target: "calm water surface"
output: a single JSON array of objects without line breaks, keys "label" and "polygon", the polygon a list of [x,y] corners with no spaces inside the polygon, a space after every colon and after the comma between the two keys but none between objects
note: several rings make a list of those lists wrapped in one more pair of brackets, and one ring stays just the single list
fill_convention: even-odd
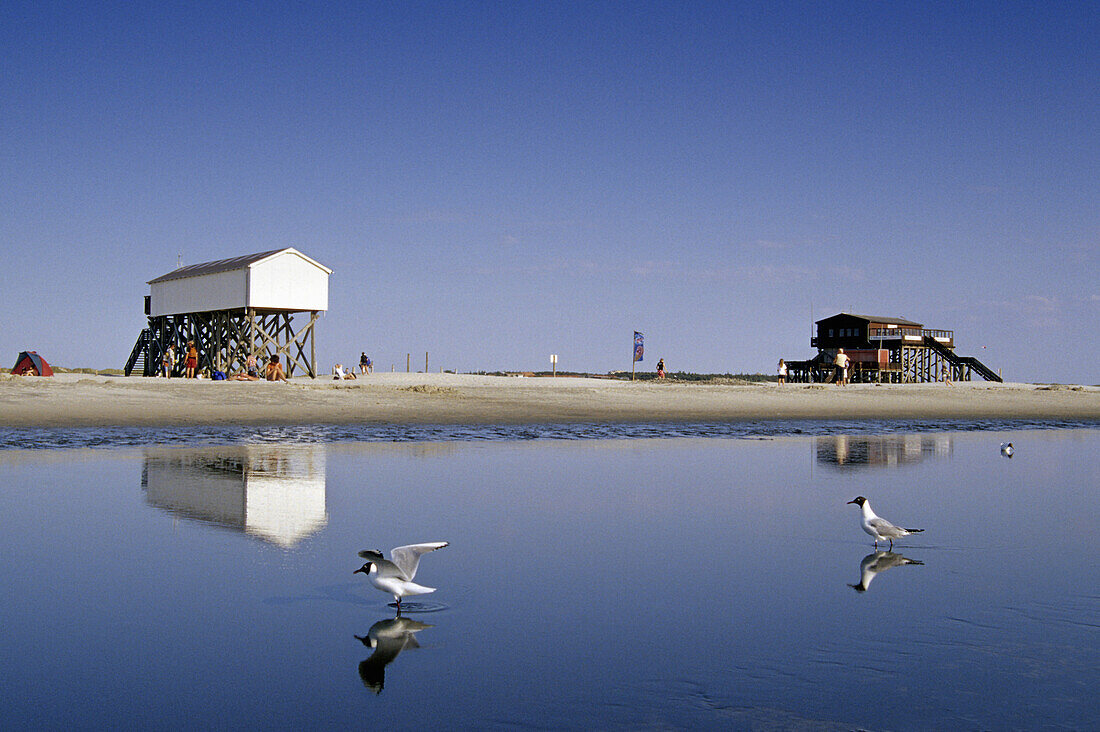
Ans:
[{"label": "calm water surface", "polygon": [[[533,728],[1100,729],[1100,548],[1097,533],[1100,430],[1078,429],[723,439],[629,439],[458,441],[0,451],[1,706],[5,728],[200,727]],[[434,540],[452,543],[422,560],[418,581],[440,589],[400,619],[356,569],[356,550]],[[859,528],[855,495],[866,495],[880,516],[927,531],[877,555]],[[1011,439],[1017,456],[1003,459],[997,446]]]}]

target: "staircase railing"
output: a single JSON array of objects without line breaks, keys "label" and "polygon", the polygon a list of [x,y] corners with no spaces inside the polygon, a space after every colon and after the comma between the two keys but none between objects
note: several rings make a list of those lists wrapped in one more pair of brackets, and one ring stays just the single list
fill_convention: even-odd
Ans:
[{"label": "staircase railing", "polygon": [[155,376],[160,355],[154,353],[153,345],[157,345],[153,339],[152,329],[147,328],[142,330],[124,367],[124,376],[131,376],[140,359],[142,363],[142,376]]},{"label": "staircase railing", "polygon": [[980,375],[987,381],[1002,383],[1003,379],[988,367],[974,357],[963,357],[956,355],[952,349],[946,347],[935,338],[927,335],[924,340],[924,345],[938,353],[946,360],[954,366],[959,367],[966,367]]}]

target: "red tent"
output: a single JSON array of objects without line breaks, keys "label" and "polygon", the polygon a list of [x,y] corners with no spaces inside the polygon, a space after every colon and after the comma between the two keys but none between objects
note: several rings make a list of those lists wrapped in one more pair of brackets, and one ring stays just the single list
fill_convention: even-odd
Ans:
[{"label": "red tent", "polygon": [[11,374],[22,375],[53,376],[53,371],[49,364],[43,358],[33,351],[19,353],[15,366],[11,370]]}]

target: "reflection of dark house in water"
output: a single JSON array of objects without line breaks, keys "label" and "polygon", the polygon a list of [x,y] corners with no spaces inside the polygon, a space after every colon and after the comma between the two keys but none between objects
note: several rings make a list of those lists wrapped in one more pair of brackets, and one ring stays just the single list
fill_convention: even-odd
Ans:
[{"label": "reflection of dark house in water", "polygon": [[831,381],[835,371],[833,365],[838,349],[843,349],[850,360],[850,379],[854,382],[885,382],[902,383],[942,381],[946,378],[956,381],[969,381],[975,373],[988,381],[1002,382],[1001,377],[975,358],[955,355],[954,331],[926,329],[922,324],[901,318],[841,313],[816,322],[816,336],[811,339],[811,346],[818,348],[818,354],[812,359],[804,361],[787,361],[789,382]]},{"label": "reflection of dark house in water", "polygon": [[953,442],[951,436],[946,434],[928,435],[907,434],[880,436],[825,436],[814,438],[816,461],[820,464],[842,467],[864,466],[871,467],[895,467],[919,462],[927,458],[938,458],[949,457],[953,451]]},{"label": "reflection of dark house in water", "polygon": [[152,448],[146,450],[142,481],[148,503],[175,515],[239,530],[283,547],[289,547],[323,527],[327,521],[326,504],[326,466],[324,446],[234,446],[179,450]]}]

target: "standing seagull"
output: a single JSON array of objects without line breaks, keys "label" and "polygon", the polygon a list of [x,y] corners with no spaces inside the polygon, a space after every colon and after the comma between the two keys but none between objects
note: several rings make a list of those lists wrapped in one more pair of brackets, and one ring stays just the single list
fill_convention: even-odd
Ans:
[{"label": "standing seagull", "polygon": [[876,550],[878,541],[889,541],[891,551],[893,546],[893,540],[924,531],[923,529],[907,529],[898,527],[879,517],[873,512],[867,499],[861,495],[847,503],[859,505],[862,510],[861,528],[868,534],[874,538]]},{"label": "standing seagull", "polygon": [[1001,454],[1006,457],[1010,458],[1013,456],[1014,450],[1013,446],[1011,442],[1007,443],[1001,443],[1000,450]]},{"label": "standing seagull", "polygon": [[448,546],[448,542],[432,542],[398,547],[391,550],[391,560],[385,559],[381,551],[373,550],[365,550],[358,552],[359,556],[368,560],[358,569],[352,573],[365,573],[372,585],[379,590],[394,595],[399,613],[401,608],[401,601],[404,596],[423,594],[434,592],[435,588],[426,587],[413,582],[421,555]]}]

